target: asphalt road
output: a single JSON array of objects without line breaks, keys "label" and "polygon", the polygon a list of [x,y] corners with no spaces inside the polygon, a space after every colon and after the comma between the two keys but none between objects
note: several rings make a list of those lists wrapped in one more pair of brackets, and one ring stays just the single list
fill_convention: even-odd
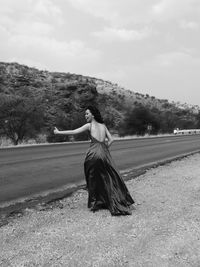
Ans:
[{"label": "asphalt road", "polygon": [[[11,201],[16,201],[20,199],[33,197],[35,195],[71,186],[79,184],[84,181],[83,165],[86,151],[90,143],[85,143],[59,144],[6,148],[0,149],[0,207]],[[185,154],[200,150],[200,135],[194,135],[192,136],[173,136],[153,138],[142,138],[127,140],[115,141],[111,148],[111,153],[119,170],[133,169],[175,157]]]}]

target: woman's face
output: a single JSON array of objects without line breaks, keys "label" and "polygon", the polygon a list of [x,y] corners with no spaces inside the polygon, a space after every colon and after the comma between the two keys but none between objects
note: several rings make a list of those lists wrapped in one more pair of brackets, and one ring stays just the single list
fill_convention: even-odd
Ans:
[{"label": "woman's face", "polygon": [[93,117],[93,116],[89,109],[88,108],[85,112],[85,116],[86,120],[88,123],[92,121]]}]

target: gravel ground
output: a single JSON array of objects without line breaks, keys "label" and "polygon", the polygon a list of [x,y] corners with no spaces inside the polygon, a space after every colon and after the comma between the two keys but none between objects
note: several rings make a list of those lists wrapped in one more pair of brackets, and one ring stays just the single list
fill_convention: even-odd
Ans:
[{"label": "gravel ground", "polygon": [[0,229],[0,266],[71,266],[82,266],[86,267],[93,266],[113,266],[148,267],[153,266],[158,267],[189,266],[200,267],[200,153],[166,165],[151,169],[144,174],[126,183],[132,195],[136,201],[135,208],[131,216],[112,217],[108,211],[104,210],[93,213],[86,208],[87,194],[86,190],[80,190],[70,197],[53,203],[47,206],[38,205],[35,209],[26,209],[23,215],[19,215],[11,219],[7,225],[3,225]]}]

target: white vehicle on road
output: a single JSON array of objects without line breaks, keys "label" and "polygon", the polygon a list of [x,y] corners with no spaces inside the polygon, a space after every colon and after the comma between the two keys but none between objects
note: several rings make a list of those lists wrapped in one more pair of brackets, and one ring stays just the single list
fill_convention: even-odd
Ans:
[{"label": "white vehicle on road", "polygon": [[181,135],[186,134],[200,134],[200,129],[184,129],[180,130],[179,128],[175,128],[173,133],[176,135],[179,135],[183,134]]}]

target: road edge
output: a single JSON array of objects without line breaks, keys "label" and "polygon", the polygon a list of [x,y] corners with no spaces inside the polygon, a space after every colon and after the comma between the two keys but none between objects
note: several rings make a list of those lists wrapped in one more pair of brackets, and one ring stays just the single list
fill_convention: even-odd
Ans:
[{"label": "road edge", "polygon": [[[48,209],[49,205],[62,208],[58,203],[61,199],[69,197],[78,190],[83,189],[87,191],[85,181],[81,181],[79,184],[75,184],[63,190],[63,188],[53,191],[49,192],[45,192],[45,195],[35,195],[28,199],[14,203],[4,207],[0,207],[0,227],[9,223],[12,218],[21,217],[24,213],[27,208],[30,209],[43,210]],[[182,154],[178,156],[168,158],[164,160],[159,161],[133,168],[119,171],[125,181],[131,180],[144,174],[150,169],[154,168],[171,163],[173,161],[180,160],[186,157],[196,154],[200,153],[200,149],[192,152]]]}]

